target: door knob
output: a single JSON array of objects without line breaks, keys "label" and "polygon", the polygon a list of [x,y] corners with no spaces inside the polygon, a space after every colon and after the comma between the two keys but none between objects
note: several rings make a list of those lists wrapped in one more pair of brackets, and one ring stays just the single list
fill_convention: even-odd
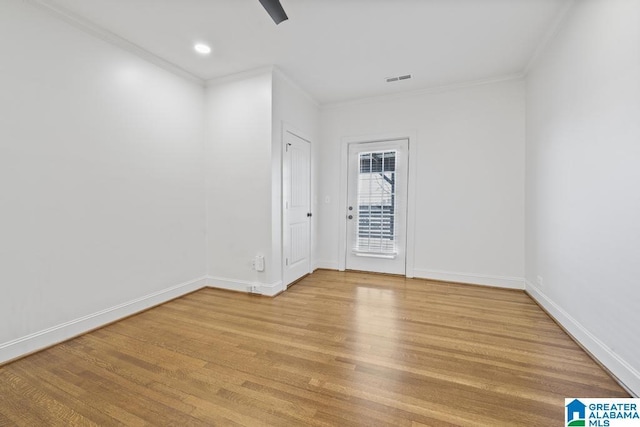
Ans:
[{"label": "door knob", "polygon": [[349,220],[353,219],[353,215],[348,215],[348,219],[351,219]]}]

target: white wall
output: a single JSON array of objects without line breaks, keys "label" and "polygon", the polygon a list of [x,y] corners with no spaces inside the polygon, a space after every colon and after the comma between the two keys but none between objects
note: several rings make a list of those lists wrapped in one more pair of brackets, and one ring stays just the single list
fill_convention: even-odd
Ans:
[{"label": "white wall", "polygon": [[[199,285],[195,280],[205,275],[204,201],[202,112],[203,88],[82,32],[19,0],[7,0],[0,2],[0,244],[0,362],[71,336]],[[164,293],[168,289],[186,282],[190,283]]]},{"label": "white wall", "polygon": [[339,223],[344,220],[344,214],[339,212],[341,140],[346,137],[413,133],[418,139],[412,143],[410,156],[416,156],[416,175],[414,275],[420,277],[523,288],[524,264],[524,91],[522,80],[511,80],[502,82],[455,89],[439,93],[419,93],[326,107],[321,111],[320,184],[320,238],[318,252],[318,265],[329,268],[337,268],[339,264]]},{"label": "white wall", "polygon": [[[275,69],[273,75],[273,120],[272,181],[272,218],[273,250],[272,269],[281,271],[282,261],[282,224],[281,220],[282,216],[282,160],[283,132],[285,128],[296,131],[311,142],[312,180],[311,179],[312,213],[317,209],[317,199],[315,195],[317,191],[318,171],[316,160],[319,143],[318,139],[319,109],[317,102],[296,84],[279,69]],[[315,257],[317,237],[317,223],[312,215],[312,251],[311,255],[312,264]]]},{"label": "white wall", "polygon": [[575,336],[636,394],[640,393],[640,285],[640,47],[640,2],[633,0],[591,0],[576,2],[561,30],[527,78],[526,274],[528,290]]},{"label": "white wall", "polygon": [[[314,101],[279,70],[270,67],[210,81],[206,93],[208,204],[208,271],[212,279],[210,285],[244,291],[256,284],[262,293],[272,295],[282,290],[282,140],[283,124],[295,127],[312,139],[316,138],[318,122],[318,108]],[[265,272],[258,272],[252,268],[251,261],[256,254],[265,255]]]},{"label": "white wall", "polygon": [[[250,284],[269,285],[278,278],[278,273],[271,268],[272,252],[272,183],[272,70],[269,68],[209,82],[206,92],[205,120],[207,147],[207,196],[208,272],[214,279],[212,285],[247,291]],[[252,270],[251,261],[256,254],[264,254],[267,267],[263,273]]]}]

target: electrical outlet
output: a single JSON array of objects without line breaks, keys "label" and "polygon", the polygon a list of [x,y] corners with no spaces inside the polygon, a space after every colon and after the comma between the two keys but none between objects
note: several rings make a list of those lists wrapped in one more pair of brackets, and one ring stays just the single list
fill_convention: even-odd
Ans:
[{"label": "electrical outlet", "polygon": [[544,289],[544,281],[543,277],[538,275],[537,278],[537,284],[539,289]]}]

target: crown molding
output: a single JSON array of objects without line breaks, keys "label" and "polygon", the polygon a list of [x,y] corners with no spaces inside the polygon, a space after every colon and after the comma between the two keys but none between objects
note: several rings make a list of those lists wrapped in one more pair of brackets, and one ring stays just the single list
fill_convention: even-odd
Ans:
[{"label": "crown molding", "polygon": [[162,58],[130,41],[59,5],[50,0],[22,0],[26,3],[38,8],[84,32],[90,35],[98,38],[133,54],[166,70],[201,86],[205,85],[204,80],[179,66]]},{"label": "crown molding", "polygon": [[273,75],[274,66],[270,65],[261,67],[235,73],[224,75],[205,80],[203,85],[206,87],[211,87],[216,86],[220,84],[228,83],[262,75],[266,74]]},{"label": "crown molding", "polygon": [[331,103],[321,104],[320,108],[323,110],[343,107],[357,105],[388,101],[409,98],[427,94],[432,94],[453,91],[465,88],[480,86],[515,80],[521,80],[526,76],[520,72],[518,73],[508,74],[491,78],[474,80],[449,84],[433,86],[413,90],[368,97],[359,98],[345,101],[340,101]]},{"label": "crown molding", "polygon": [[283,79],[286,82],[308,100],[316,107],[320,108],[320,103],[300,85],[295,81],[288,75],[283,72],[279,67],[274,65],[273,68],[273,72]]},{"label": "crown molding", "polygon": [[531,70],[540,59],[542,55],[548,48],[554,39],[556,38],[568,17],[570,11],[577,2],[574,0],[569,0],[560,11],[539,43],[525,67],[522,74],[526,77]]}]

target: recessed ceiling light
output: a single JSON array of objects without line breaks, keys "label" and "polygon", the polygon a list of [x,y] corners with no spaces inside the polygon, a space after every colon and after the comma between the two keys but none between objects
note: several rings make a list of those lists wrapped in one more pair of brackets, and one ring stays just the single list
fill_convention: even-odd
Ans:
[{"label": "recessed ceiling light", "polygon": [[195,51],[201,54],[206,55],[210,53],[211,51],[211,47],[205,44],[199,43],[197,44],[195,44],[194,47]]}]

